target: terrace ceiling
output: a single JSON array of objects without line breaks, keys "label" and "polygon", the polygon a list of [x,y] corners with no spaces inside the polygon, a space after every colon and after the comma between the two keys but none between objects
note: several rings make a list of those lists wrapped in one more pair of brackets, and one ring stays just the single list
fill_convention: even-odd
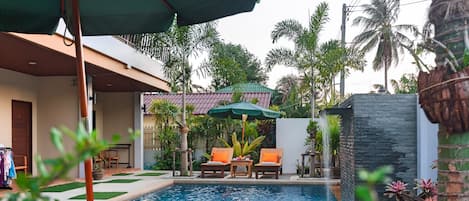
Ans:
[{"label": "terrace ceiling", "polygon": [[[68,47],[64,45],[63,38],[57,35],[50,36],[46,35],[15,34],[5,33],[0,33],[0,68],[6,69],[36,76],[71,76],[76,75],[74,52],[74,46]],[[162,80],[133,68],[129,69],[124,68],[126,65],[114,59],[101,54],[89,48],[85,48],[85,62],[87,74],[93,76],[93,86],[96,91],[109,92],[127,91],[125,92],[136,91],[144,92],[149,91],[167,91],[166,83]]]}]

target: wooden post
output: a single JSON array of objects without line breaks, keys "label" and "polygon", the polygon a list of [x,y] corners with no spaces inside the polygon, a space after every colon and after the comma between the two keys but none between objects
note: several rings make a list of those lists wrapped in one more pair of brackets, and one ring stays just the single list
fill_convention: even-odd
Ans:
[{"label": "wooden post", "polygon": [[175,165],[176,161],[176,151],[175,149],[172,153],[172,173],[173,171],[172,175],[175,176],[175,172],[176,164]]},{"label": "wooden post", "polygon": [[[87,96],[86,89],[85,72],[85,68],[82,49],[83,45],[81,40],[82,36],[81,29],[81,25],[79,7],[79,0],[72,0],[73,14],[73,27],[75,39],[76,63],[77,78],[79,97],[80,108],[82,120],[85,122],[86,128],[88,128],[88,115]],[[84,164],[85,168],[86,197],[86,201],[93,201],[94,199],[93,189],[92,174],[92,163],[91,158],[86,159]]]}]

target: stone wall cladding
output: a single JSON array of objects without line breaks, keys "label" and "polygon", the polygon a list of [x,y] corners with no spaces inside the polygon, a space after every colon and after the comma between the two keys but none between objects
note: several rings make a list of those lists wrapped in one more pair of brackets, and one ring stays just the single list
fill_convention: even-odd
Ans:
[{"label": "stone wall cladding", "polygon": [[[416,95],[407,95],[401,94],[397,95],[381,94],[360,94],[351,96],[352,110],[352,117],[348,118],[351,122],[350,128],[344,129],[341,134],[340,142],[341,158],[341,174],[342,200],[355,200],[354,193],[355,185],[360,182],[356,176],[358,170],[361,169],[373,170],[384,165],[392,165],[394,169],[393,175],[391,176],[393,180],[399,180],[412,184],[417,176],[417,151],[416,147],[417,143],[416,112]],[[381,196],[384,190],[384,186],[377,187]],[[347,119],[343,117],[343,122]]]}]

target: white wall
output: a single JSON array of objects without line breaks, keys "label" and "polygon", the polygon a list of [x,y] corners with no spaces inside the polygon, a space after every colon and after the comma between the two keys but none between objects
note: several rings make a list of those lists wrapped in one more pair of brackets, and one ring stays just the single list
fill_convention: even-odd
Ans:
[{"label": "white wall", "polygon": [[33,146],[33,154],[35,154],[36,147],[33,145],[36,145],[37,129],[37,78],[33,76],[4,69],[0,68],[0,143],[8,147],[12,147],[12,100],[24,101],[32,103],[32,124]]},{"label": "white wall", "polygon": [[307,148],[304,144],[306,139],[307,135],[306,129],[310,119],[308,118],[291,118],[287,119],[276,119],[276,148],[283,148],[283,173],[296,173],[296,169],[297,159],[301,164],[301,153],[304,153]]},{"label": "white wall", "polygon": [[128,92],[109,92],[107,93],[101,93],[98,95],[97,102],[102,101],[103,115],[103,129],[102,134],[103,138],[109,142],[111,141],[113,135],[118,134],[122,137],[118,143],[131,144],[130,159],[128,157],[128,151],[123,149],[119,150],[119,162],[123,163],[129,161],[131,166],[134,167],[134,141],[129,139],[128,128],[134,128],[134,93]]},{"label": "white wall", "polygon": [[[38,132],[38,139],[37,141],[38,151],[41,155],[43,159],[52,158],[59,156],[57,150],[50,140],[50,129],[53,127],[58,127],[65,126],[70,129],[75,130],[79,119],[79,104],[77,94],[77,88],[75,82],[75,77],[71,76],[54,76],[50,77],[39,77],[38,88],[38,116],[37,124]],[[64,137],[64,146],[67,151],[73,150],[74,146],[74,142],[68,137]],[[68,176],[74,178],[78,176],[78,169],[76,168],[69,172]]]},{"label": "white wall", "polygon": [[417,104],[417,166],[417,177],[420,179],[427,179],[431,178],[433,182],[437,180],[437,169],[432,169],[431,167],[434,161],[438,159],[437,146],[438,148],[438,136],[437,138],[438,130],[438,124],[432,124],[427,118],[424,112],[421,108],[419,104]]}]

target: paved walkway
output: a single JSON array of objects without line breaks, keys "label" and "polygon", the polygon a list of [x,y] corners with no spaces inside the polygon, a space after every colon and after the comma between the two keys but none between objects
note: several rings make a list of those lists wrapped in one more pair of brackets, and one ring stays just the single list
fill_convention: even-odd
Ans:
[{"label": "paved walkway", "polygon": [[[176,183],[185,183],[224,184],[286,184],[284,185],[293,184],[324,184],[325,180],[321,178],[300,178],[296,175],[280,175],[278,180],[271,178],[262,178],[258,179],[239,176],[232,178],[228,175],[224,178],[201,178],[197,176],[201,175],[196,171],[192,177],[172,177],[171,172],[165,171],[137,171],[132,173],[132,175],[122,176],[115,176],[109,175],[98,182],[103,182],[118,179],[141,179],[132,183],[101,183],[93,185],[94,192],[127,192],[127,193],[109,200],[107,201],[128,201],[140,196],[172,185]],[[83,187],[63,192],[53,193],[45,193],[43,194],[55,199],[62,201],[70,200],[69,198],[80,195],[85,194],[85,188]],[[333,190],[339,201],[340,199],[340,189],[339,185],[340,181],[336,179],[329,180],[333,186]],[[166,174],[159,176],[136,176],[136,175],[149,172],[163,172]]]}]

